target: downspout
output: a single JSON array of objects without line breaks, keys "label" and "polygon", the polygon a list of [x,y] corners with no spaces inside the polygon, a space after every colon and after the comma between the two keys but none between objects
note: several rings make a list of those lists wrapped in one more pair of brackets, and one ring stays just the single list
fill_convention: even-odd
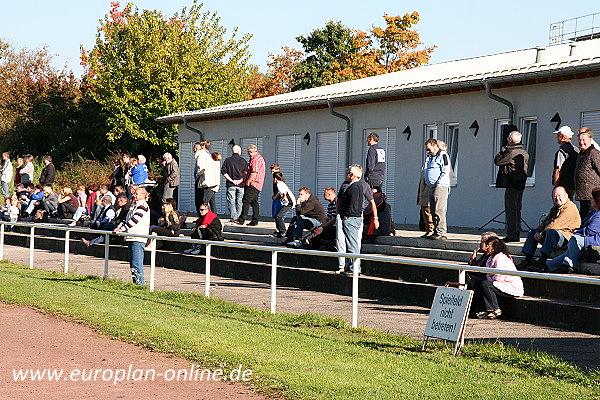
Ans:
[{"label": "downspout", "polygon": [[351,153],[350,155],[351,141],[351,134],[352,126],[350,118],[333,110],[333,105],[332,101],[328,98],[327,102],[329,109],[330,114],[334,116],[342,119],[346,121],[346,147],[345,152],[347,163],[350,164],[350,159]]},{"label": "downspout", "polygon": [[496,94],[492,93],[492,83],[489,79],[485,79],[482,81],[485,87],[487,96],[493,100],[497,101],[507,106],[509,114],[508,117],[510,126],[514,124],[514,105],[508,100],[496,95]]},{"label": "downspout", "polygon": [[184,117],[183,119],[184,125],[185,128],[200,135],[200,141],[204,141],[204,137],[203,132],[189,125],[188,122],[187,118]]}]

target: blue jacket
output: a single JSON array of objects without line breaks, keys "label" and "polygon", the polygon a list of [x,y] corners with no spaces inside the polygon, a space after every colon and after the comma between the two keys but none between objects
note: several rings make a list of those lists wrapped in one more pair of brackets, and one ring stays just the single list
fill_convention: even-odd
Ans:
[{"label": "blue jacket", "polygon": [[131,170],[132,178],[134,184],[140,184],[147,180],[148,178],[148,171],[147,167],[145,163],[140,163],[132,168]]},{"label": "blue jacket", "polygon": [[438,186],[450,187],[450,173],[451,169],[449,156],[445,151],[439,150],[437,154],[428,156],[424,168],[424,179],[427,186],[431,188]]},{"label": "blue jacket", "polygon": [[574,233],[584,237],[584,246],[600,246],[600,211],[592,209],[583,220],[581,228],[577,229]]}]

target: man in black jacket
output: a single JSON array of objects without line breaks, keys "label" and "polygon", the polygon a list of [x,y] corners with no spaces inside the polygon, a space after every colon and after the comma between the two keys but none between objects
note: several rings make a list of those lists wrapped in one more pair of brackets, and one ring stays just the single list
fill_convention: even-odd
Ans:
[{"label": "man in black jacket", "polygon": [[40,177],[40,184],[43,186],[51,186],[55,183],[56,171],[54,164],[52,162],[52,157],[48,155],[43,157],[43,162],[45,163],[45,167],[42,170]]},{"label": "man in black jacket", "polygon": [[365,181],[369,184],[371,188],[376,187],[382,187],[385,175],[386,165],[386,157],[385,150],[378,144],[379,136],[376,132],[370,132],[367,138],[367,143],[369,146],[366,159],[366,166],[364,176]]},{"label": "man in black jacket", "polygon": [[524,149],[521,143],[522,134],[517,131],[513,131],[508,135],[507,146],[502,148],[500,152],[495,156],[494,162],[499,168],[496,183],[496,188],[506,188],[505,195],[505,211],[506,215],[507,235],[503,240],[505,242],[519,242],[520,238],[521,226],[520,227],[521,217],[522,199],[527,177],[529,155]]},{"label": "man in black jacket", "polygon": [[232,148],[232,155],[224,160],[221,169],[221,173],[226,180],[227,196],[227,201],[230,213],[230,217],[231,221],[238,219],[241,213],[242,207],[242,200],[244,193],[244,171],[246,170],[248,163],[245,159],[241,157],[241,147],[235,144]]},{"label": "man in black jacket", "polygon": [[554,132],[557,136],[557,141],[560,146],[558,150],[556,151],[554,159],[554,168],[552,182],[554,187],[562,186],[566,191],[572,201],[573,200],[575,191],[575,184],[574,173],[577,161],[578,149],[572,144],[571,140],[574,134],[569,126],[562,126],[559,130]]},{"label": "man in black jacket", "polygon": [[323,206],[320,202],[317,197],[312,195],[307,187],[304,187],[299,190],[298,204],[296,206],[296,216],[292,218],[287,230],[286,234],[288,246],[298,248],[302,246],[300,239],[302,236],[304,228],[305,229],[309,230],[319,226],[328,220]]}]

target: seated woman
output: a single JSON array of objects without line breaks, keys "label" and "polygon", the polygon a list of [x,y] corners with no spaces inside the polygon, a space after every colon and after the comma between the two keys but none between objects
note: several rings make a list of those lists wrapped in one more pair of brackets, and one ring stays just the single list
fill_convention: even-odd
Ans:
[{"label": "seated woman", "polygon": [[[174,237],[179,236],[180,230],[180,223],[179,216],[173,207],[172,203],[168,201],[163,203],[162,208],[163,215],[158,221],[158,225],[150,226],[150,234],[155,233],[159,236]],[[148,246],[150,243],[148,241]]]},{"label": "seated woman", "polygon": [[588,246],[600,246],[600,188],[596,188],[592,190],[591,210],[584,219],[580,228],[576,230],[574,235],[569,239],[567,251],[561,255],[550,260],[546,261],[547,272],[565,273],[578,271],[580,263],[579,256],[582,250]]},{"label": "seated woman", "polygon": [[[517,276],[496,274],[487,274],[485,279],[472,279],[470,285],[474,292],[473,304],[475,308],[483,309],[476,314],[478,318],[487,319],[497,319],[502,313],[498,303],[497,296],[506,297],[517,297],[522,296],[524,292],[523,285],[521,278]],[[486,267],[512,271],[516,271],[516,268],[505,243],[497,237],[490,237],[485,242],[485,252],[489,256],[486,263]]]},{"label": "seated woman", "polygon": [[[216,214],[211,211],[208,204],[205,203],[199,206],[199,217],[195,222],[196,226],[192,229],[191,239],[199,239],[215,241],[223,241],[224,239],[222,233],[222,225]],[[203,253],[202,245],[198,244],[199,245],[194,244],[191,248],[184,251],[184,253],[197,255]]]}]

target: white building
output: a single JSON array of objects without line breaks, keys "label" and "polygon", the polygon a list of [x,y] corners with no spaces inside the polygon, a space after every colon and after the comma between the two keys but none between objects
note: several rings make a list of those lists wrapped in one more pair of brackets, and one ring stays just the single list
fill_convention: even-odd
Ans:
[{"label": "white building", "polygon": [[[289,185],[295,191],[305,185],[321,197],[325,187],[332,186],[337,189],[345,177],[344,169],[351,163],[364,164],[366,149],[365,136],[374,130],[380,134],[380,143],[387,151],[387,170],[384,189],[392,206],[395,223],[416,224],[420,218],[416,201],[419,175],[424,159],[423,141],[431,137],[445,140],[454,166],[455,176],[448,204],[448,225],[453,226],[478,227],[503,210],[503,189],[495,189],[496,170],[492,159],[501,147],[501,126],[513,122],[523,134],[523,142],[530,155],[530,177],[524,196],[523,217],[529,225],[537,225],[540,215],[549,210],[553,156],[558,147],[553,131],[560,125],[570,125],[574,131],[581,126],[588,126],[600,135],[600,38],[576,43],[535,48],[443,63],[316,88],[206,109],[174,114],[158,118],[161,123],[179,124],[180,161],[182,178],[179,193],[181,209],[193,210],[193,143],[200,140],[199,130],[212,144],[211,151],[220,151],[225,158],[231,154],[231,140],[244,148],[251,143],[256,143],[267,164],[279,163]],[[270,216],[271,186],[267,177],[261,200],[261,214]],[[218,195],[219,213],[227,212],[223,188]],[[350,128],[348,133],[346,120],[332,114],[328,103],[334,111],[348,117]],[[492,98],[494,94],[512,103],[512,113],[506,104]],[[492,95],[486,93],[486,84]]]}]

